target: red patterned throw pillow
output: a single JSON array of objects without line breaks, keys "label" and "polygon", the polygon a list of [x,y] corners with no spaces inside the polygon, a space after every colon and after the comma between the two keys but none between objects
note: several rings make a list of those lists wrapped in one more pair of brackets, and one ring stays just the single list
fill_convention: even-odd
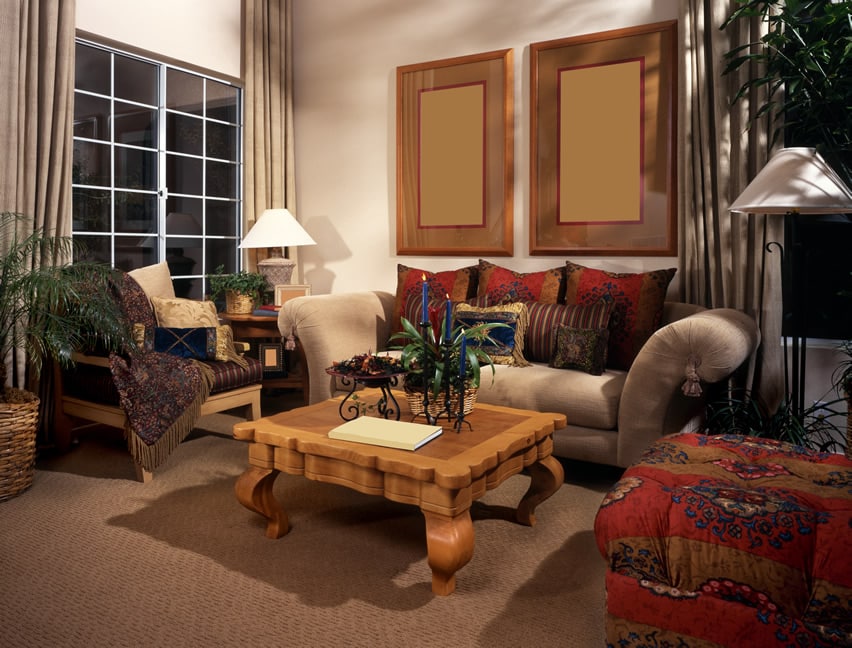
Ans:
[{"label": "red patterned throw pillow", "polygon": [[405,310],[410,295],[422,296],[422,285],[424,275],[428,284],[428,295],[430,300],[446,300],[447,294],[452,302],[460,302],[476,295],[477,285],[477,266],[471,266],[449,271],[433,272],[398,264],[398,278],[394,313],[395,317],[391,327],[391,334],[401,330],[400,318],[406,315]]},{"label": "red patterned throw pillow", "polygon": [[590,305],[603,298],[614,303],[610,323],[610,335],[608,353],[608,366],[613,368],[628,369],[643,345],[659,326],[668,285],[676,272],[675,268],[657,270],[641,273],[613,273],[585,267],[567,260],[566,265],[566,289],[565,302],[569,304]]},{"label": "red patterned throw pillow", "polygon": [[509,302],[525,302],[532,301],[550,304],[559,303],[563,292],[564,274],[563,268],[559,267],[543,271],[527,273],[516,272],[481,259],[479,263],[479,286],[477,294],[480,297],[487,297],[489,303],[494,304]]}]

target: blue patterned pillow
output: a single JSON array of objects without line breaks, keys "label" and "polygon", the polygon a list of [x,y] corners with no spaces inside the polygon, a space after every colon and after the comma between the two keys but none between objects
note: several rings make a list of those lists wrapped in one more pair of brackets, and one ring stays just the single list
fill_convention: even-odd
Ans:
[{"label": "blue patterned pillow", "polygon": [[217,329],[213,327],[180,328],[164,327],[147,327],[144,332],[143,349],[147,351],[153,351],[167,353],[178,357],[201,360],[215,360],[217,348]]}]

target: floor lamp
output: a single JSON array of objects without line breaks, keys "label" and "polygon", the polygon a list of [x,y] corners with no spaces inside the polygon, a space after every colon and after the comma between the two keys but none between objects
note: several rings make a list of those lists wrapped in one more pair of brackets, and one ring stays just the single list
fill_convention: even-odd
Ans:
[{"label": "floor lamp", "polygon": [[269,257],[258,262],[258,270],[266,279],[271,289],[278,285],[290,283],[295,261],[283,257],[282,248],[316,244],[315,242],[287,209],[266,209],[260,216],[240,244],[239,248],[268,248]]},{"label": "floor lamp", "polygon": [[852,212],[852,191],[814,148],[792,147],[780,150],[774,155],[730,207],[730,211],[738,213],[780,215],[784,217],[785,239],[792,247],[785,255],[783,245],[774,241],[766,244],[767,252],[776,247],[782,251],[782,291],[786,305],[784,310],[791,318],[792,374],[789,370],[787,358],[788,351],[787,336],[784,337],[785,387],[788,391],[793,414],[801,421],[803,417],[807,336],[807,310],[803,305],[804,292],[807,286],[806,264],[802,262],[802,253],[797,242],[797,224],[800,218],[810,215],[843,214]]}]

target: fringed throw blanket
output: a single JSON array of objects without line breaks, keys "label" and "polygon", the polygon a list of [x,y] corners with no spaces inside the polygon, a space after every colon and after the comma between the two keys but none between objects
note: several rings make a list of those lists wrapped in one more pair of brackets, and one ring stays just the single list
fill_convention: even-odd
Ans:
[{"label": "fringed throw blanket", "polygon": [[134,353],[129,363],[123,358],[114,354],[110,356],[110,368],[119,394],[121,406],[127,417],[126,433],[130,452],[135,461],[147,471],[152,471],[163,462],[191,431],[213,384],[212,371],[202,363],[158,352]]}]

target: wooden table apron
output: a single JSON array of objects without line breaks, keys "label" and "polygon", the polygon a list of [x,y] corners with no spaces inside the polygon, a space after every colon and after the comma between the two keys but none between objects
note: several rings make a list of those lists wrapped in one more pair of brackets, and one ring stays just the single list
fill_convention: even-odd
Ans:
[{"label": "wooden table apron", "polygon": [[[249,468],[236,480],[236,497],[243,505],[267,518],[266,537],[279,538],[289,531],[288,515],[273,496],[273,485],[279,471],[348,487],[361,492],[420,507],[425,519],[428,560],[432,573],[432,592],[446,596],[455,590],[455,573],[472,559],[474,544],[474,533],[470,513],[472,502],[525,468],[532,479],[516,510],[514,519],[522,525],[535,524],[534,508],[558,490],[564,479],[562,466],[552,455],[552,432],[567,425],[564,415],[479,404],[467,418],[474,428],[458,433],[447,427],[441,436],[413,452],[327,438],[328,430],[342,423],[338,413],[340,397],[266,418],[234,424],[234,438],[249,442]],[[411,420],[411,414],[403,404],[402,420]],[[364,390],[365,400],[372,390]]]}]

